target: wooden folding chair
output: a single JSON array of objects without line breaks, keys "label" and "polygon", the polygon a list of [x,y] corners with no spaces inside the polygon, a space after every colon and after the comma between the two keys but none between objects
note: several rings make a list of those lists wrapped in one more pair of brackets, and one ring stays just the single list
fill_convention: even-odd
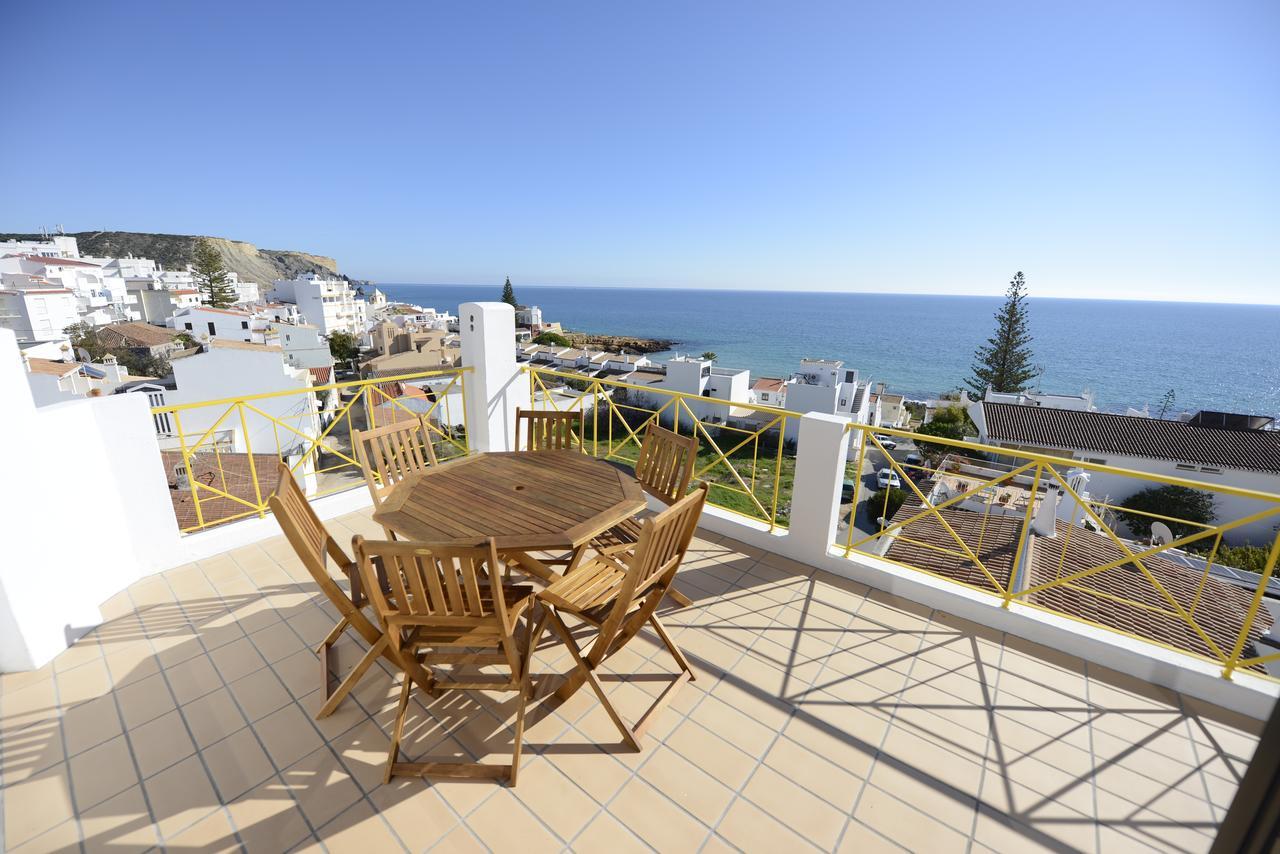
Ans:
[{"label": "wooden folding chair", "polygon": [[[544,450],[581,450],[583,445],[583,415],[581,411],[564,412],[556,411],[517,409],[515,444],[515,450],[535,451]],[[525,439],[525,447],[520,449],[520,440],[523,432]]]},{"label": "wooden folding chair", "polygon": [[[635,474],[645,491],[669,507],[685,496],[692,478],[697,456],[698,442],[695,436],[682,436],[651,421],[647,427],[642,440],[640,454],[635,467]],[[641,517],[632,517],[611,528],[592,541],[591,546],[603,553],[632,549],[638,541],[641,528]],[[673,586],[668,595],[682,607],[688,607],[693,602]]]},{"label": "wooden folding chair", "polygon": [[[520,762],[526,704],[532,692],[530,664],[534,647],[532,615],[536,602],[530,585],[502,585],[503,565],[492,539],[468,543],[433,544],[403,541],[369,541],[357,536],[353,546],[389,647],[407,664],[430,667],[435,691],[516,691],[519,695],[512,758],[510,765],[429,761],[400,762],[400,747],[413,681],[409,672],[404,673],[383,782],[397,775],[435,777],[505,778],[515,786]],[[379,561],[385,570],[387,588],[373,585]],[[495,668],[506,673],[480,672],[482,668]],[[523,616],[524,631],[517,631]],[[451,665],[446,672],[437,667]]]},{"label": "wooden folding chair", "polygon": [[[286,464],[280,463],[278,470],[278,486],[267,502],[295,552],[318,586],[341,615],[341,619],[316,648],[322,667],[322,686],[327,698],[316,718],[324,718],[332,713],[381,654],[398,667],[402,666],[398,657],[383,641],[383,634],[361,610],[369,601],[356,564],[329,533],[318,517]],[[333,646],[347,629],[354,629],[370,646],[352,672],[332,691],[330,675],[335,670],[332,656]],[[328,560],[333,561],[349,580],[352,595],[345,594],[329,573]],[[424,690],[434,690],[427,674],[419,669],[416,673]]]},{"label": "wooden folding chair", "polygon": [[[376,510],[392,487],[409,475],[423,470],[437,462],[429,427],[423,415],[414,419],[396,422],[367,430],[352,430],[352,441]],[[396,539],[394,532],[384,528],[389,539]]]},{"label": "wooden folding chair", "polygon": [[[537,597],[549,607],[546,620],[567,646],[577,666],[554,694],[559,700],[566,700],[585,682],[589,683],[625,741],[633,750],[640,750],[640,741],[649,726],[683,683],[695,678],[691,668],[655,612],[670,587],[694,534],[709,489],[705,483],[695,491],[642,524],[639,540],[633,551],[599,555],[544,589]],[[681,669],[633,728],[626,723],[610,702],[596,674],[606,660],[625,647],[646,623],[651,626]],[[560,615],[568,613],[596,628],[596,636],[585,656]]]}]

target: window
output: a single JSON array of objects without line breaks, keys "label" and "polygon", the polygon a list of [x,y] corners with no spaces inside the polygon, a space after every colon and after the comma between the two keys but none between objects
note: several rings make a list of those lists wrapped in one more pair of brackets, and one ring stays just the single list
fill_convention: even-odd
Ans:
[{"label": "window", "polygon": [[208,322],[207,325],[209,334],[212,335],[216,334],[215,322]]},{"label": "window", "polygon": [[842,407],[846,406],[846,399],[841,398],[839,404]]},{"label": "window", "polygon": [[1220,474],[1221,470],[1220,468],[1205,466],[1201,466],[1200,469],[1201,472],[1206,473]]},{"label": "window", "polygon": [[186,322],[184,325],[186,329],[186,330],[190,331],[193,330],[193,326],[191,322]]},{"label": "window", "polygon": [[1176,467],[1178,470],[1187,471],[1195,471],[1197,470],[1196,466],[1192,465],[1182,464],[1177,464]]},{"label": "window", "polygon": [[245,330],[249,329],[249,325],[248,321],[242,321],[241,324],[241,329]]}]

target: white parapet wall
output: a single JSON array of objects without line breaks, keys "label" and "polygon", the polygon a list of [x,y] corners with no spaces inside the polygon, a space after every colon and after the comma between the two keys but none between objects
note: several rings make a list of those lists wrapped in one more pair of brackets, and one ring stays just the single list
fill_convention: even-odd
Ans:
[{"label": "white parapet wall", "polygon": [[473,452],[503,451],[511,449],[515,428],[516,408],[530,409],[531,403],[529,380],[522,373],[515,357],[515,318],[513,306],[499,302],[473,302],[459,305],[462,364],[472,370],[467,382],[466,409],[470,447]]},{"label": "white parapet wall", "polygon": [[0,563],[0,672],[40,667],[101,619],[99,604],[156,567],[148,544],[166,539],[176,543],[178,534],[145,394],[80,399],[36,408],[12,331],[0,329],[0,399],[4,400],[5,417],[0,420],[0,446],[6,449],[5,489],[0,490],[0,527],[6,555]]}]

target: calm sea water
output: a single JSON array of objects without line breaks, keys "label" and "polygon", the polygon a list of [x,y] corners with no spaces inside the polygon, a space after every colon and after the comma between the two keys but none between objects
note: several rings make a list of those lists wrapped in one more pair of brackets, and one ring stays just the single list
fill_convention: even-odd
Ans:
[{"label": "calm sea water", "polygon": [[[958,386],[966,378],[974,349],[991,334],[999,297],[520,286],[516,293],[524,302],[541,306],[546,317],[574,330],[674,339],[680,352],[716,351],[720,365],[749,368],[756,375],[788,376],[802,357],[838,358],[872,379],[885,381],[893,390],[921,399]],[[1074,393],[1091,388],[1101,409],[1115,410],[1150,403],[1154,409],[1168,388],[1176,392],[1176,409],[1212,409],[1280,415],[1280,306],[1039,299],[1029,301],[1036,362],[1043,367],[1042,390]],[[501,287],[443,285],[379,284],[389,298],[454,311],[461,302],[499,298]]]}]

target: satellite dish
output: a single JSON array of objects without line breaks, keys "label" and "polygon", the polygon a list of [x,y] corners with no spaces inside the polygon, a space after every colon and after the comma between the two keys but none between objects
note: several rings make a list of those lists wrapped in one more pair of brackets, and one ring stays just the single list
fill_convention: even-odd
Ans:
[{"label": "satellite dish", "polygon": [[1172,542],[1174,537],[1169,527],[1164,523],[1160,521],[1153,521],[1151,528],[1151,537],[1152,545],[1166,545]]}]

